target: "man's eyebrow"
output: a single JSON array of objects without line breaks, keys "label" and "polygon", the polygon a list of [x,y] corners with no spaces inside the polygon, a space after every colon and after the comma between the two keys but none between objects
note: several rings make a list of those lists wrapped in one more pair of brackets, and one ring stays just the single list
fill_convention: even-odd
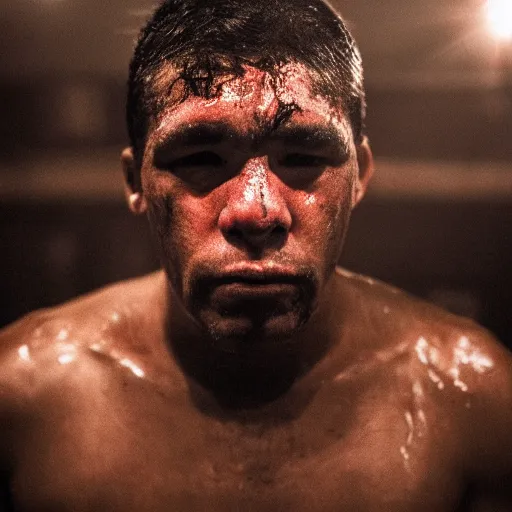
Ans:
[{"label": "man's eyebrow", "polygon": [[237,135],[234,129],[227,124],[222,122],[202,122],[195,124],[185,123],[172,130],[159,141],[158,148],[191,147],[219,144],[228,139],[236,139]]},{"label": "man's eyebrow", "polygon": [[[262,141],[266,138],[276,142],[280,142],[289,147],[314,151],[329,149],[334,149],[341,157],[348,156],[350,152],[350,145],[348,137],[333,126],[317,124],[309,124],[305,125],[290,125],[282,126],[270,135],[258,134],[252,134],[253,142]],[[227,141],[234,144],[242,138],[240,134],[233,126],[223,121],[216,122],[183,123],[162,137],[157,144],[156,151],[178,148],[189,148],[220,144]]]},{"label": "man's eyebrow", "polygon": [[348,154],[350,146],[348,137],[343,134],[333,126],[315,125],[290,125],[281,127],[272,135],[272,139],[282,142],[288,146],[314,150],[319,150],[329,148],[337,148],[341,151]]}]

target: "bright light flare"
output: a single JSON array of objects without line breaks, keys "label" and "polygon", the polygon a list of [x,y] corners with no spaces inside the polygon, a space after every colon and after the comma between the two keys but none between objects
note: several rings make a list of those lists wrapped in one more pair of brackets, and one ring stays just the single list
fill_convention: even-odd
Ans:
[{"label": "bright light flare", "polygon": [[492,33],[497,39],[506,40],[512,40],[512,0],[488,0],[486,6],[486,11],[489,28]]}]

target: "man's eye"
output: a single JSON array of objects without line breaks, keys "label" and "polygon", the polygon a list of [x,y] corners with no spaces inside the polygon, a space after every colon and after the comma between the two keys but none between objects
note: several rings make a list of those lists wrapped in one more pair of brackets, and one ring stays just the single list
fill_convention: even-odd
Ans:
[{"label": "man's eye", "polygon": [[204,151],[185,156],[172,161],[167,167],[172,168],[203,167],[217,167],[222,165],[226,162],[217,154],[213,152],[209,151]]},{"label": "man's eye", "polygon": [[290,153],[280,160],[279,164],[285,167],[317,167],[324,166],[328,163],[325,158],[315,155],[295,153]]}]

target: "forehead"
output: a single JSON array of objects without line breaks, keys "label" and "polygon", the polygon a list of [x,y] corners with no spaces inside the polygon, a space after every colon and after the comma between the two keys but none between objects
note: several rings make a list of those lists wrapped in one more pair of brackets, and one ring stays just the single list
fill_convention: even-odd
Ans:
[{"label": "forehead", "polygon": [[351,133],[350,124],[341,108],[336,108],[324,97],[314,92],[312,73],[305,66],[298,64],[287,64],[281,68],[277,75],[249,66],[243,66],[243,76],[224,76],[217,78],[213,86],[216,93],[207,98],[199,95],[187,94],[184,81],[180,80],[175,69],[170,68],[162,69],[155,90],[160,106],[150,129],[153,138],[165,137],[177,127],[199,125],[203,123],[221,122],[229,125],[240,134],[246,134],[273,126],[284,112],[289,112],[286,123],[299,124],[329,125],[347,137]]}]

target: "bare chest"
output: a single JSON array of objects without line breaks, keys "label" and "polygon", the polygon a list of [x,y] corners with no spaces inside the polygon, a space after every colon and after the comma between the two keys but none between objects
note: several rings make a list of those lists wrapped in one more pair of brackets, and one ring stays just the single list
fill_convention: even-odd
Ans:
[{"label": "bare chest", "polygon": [[100,390],[78,394],[74,401],[64,400],[32,428],[17,451],[16,470],[12,481],[13,501],[21,511],[160,510],[221,512],[234,510],[275,511],[283,510],[310,511],[389,511],[455,510],[460,485],[453,473],[450,452],[438,448],[444,444],[442,430],[432,428],[433,420],[427,409],[418,409],[411,400],[383,392],[351,400],[349,392],[326,396],[295,417],[286,416],[259,421],[209,417],[197,411],[186,400],[159,394],[150,386],[129,385],[130,389]]}]

